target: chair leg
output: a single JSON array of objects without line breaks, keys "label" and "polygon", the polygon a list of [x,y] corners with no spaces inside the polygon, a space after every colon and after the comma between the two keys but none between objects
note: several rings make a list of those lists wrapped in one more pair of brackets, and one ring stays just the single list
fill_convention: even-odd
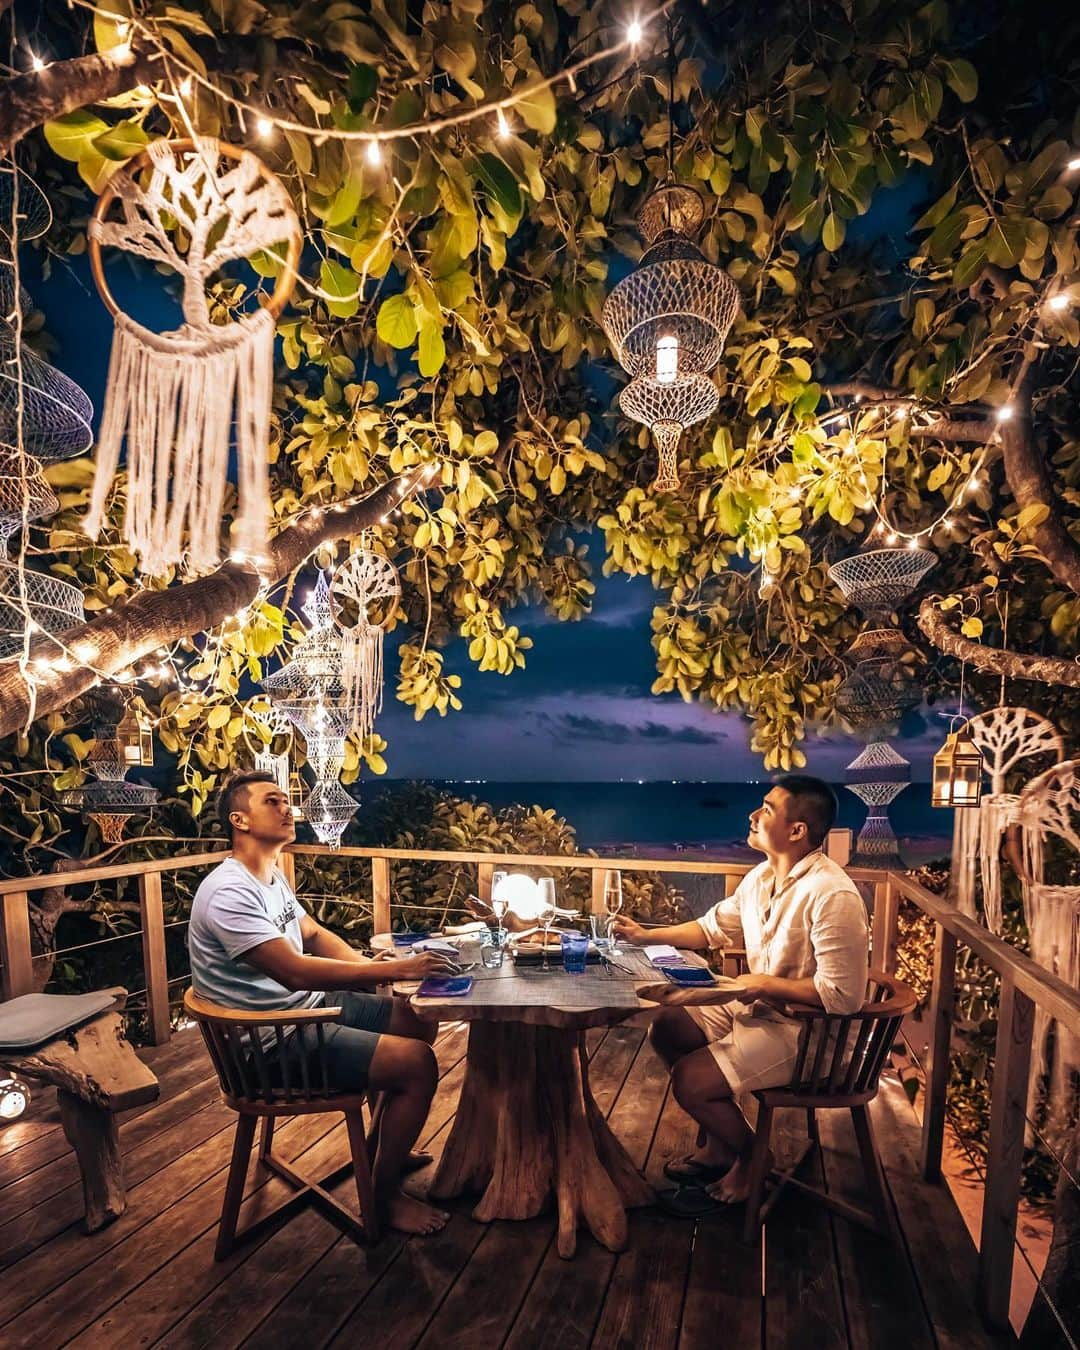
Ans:
[{"label": "chair leg", "polygon": [[900,1236],[891,1204],[883,1169],[877,1147],[867,1105],[851,1107],[851,1112],[855,1133],[870,1195],[873,1213],[877,1219],[883,1234],[895,1242],[899,1242]]},{"label": "chair leg", "polygon": [[369,1168],[374,1166],[381,1120],[386,1098],[385,1092],[368,1092],[368,1099],[371,1119],[366,1138],[366,1146]]},{"label": "chair leg", "polygon": [[815,1109],[811,1107],[806,1109],[807,1123],[807,1132],[811,1145],[820,1149],[820,1137]]},{"label": "chair leg", "polygon": [[379,1219],[376,1207],[369,1158],[369,1139],[365,1132],[364,1120],[360,1112],[344,1114],[349,1140],[356,1188],[365,1238],[370,1245],[377,1242],[380,1235]]},{"label": "chair leg", "polygon": [[759,1102],[750,1169],[749,1188],[744,1221],[743,1240],[748,1243],[755,1241],[760,1225],[760,1214],[764,1193],[771,1128],[772,1108]]},{"label": "chair leg", "polygon": [[263,1116],[261,1122],[258,1155],[260,1162],[264,1161],[269,1155],[271,1151],[275,1124],[275,1118],[271,1116]]},{"label": "chair leg", "polygon": [[244,1190],[247,1168],[254,1136],[256,1119],[253,1115],[242,1114],[238,1117],[215,1250],[215,1260],[223,1260],[233,1249],[236,1231]]}]

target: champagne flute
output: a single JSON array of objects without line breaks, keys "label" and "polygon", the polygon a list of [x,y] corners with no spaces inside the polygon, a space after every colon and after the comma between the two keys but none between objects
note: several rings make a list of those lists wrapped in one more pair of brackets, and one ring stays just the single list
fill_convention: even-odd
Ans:
[{"label": "champagne flute", "polygon": [[508,871],[500,869],[493,872],[491,886],[491,907],[500,931],[504,926],[503,921],[508,909],[508,900],[506,896],[504,884],[508,875]]},{"label": "champagne flute", "polygon": [[555,883],[553,878],[545,877],[538,880],[537,889],[540,912],[538,916],[543,927],[543,944],[544,950],[543,969],[550,969],[548,947],[550,926],[556,916],[555,895]]},{"label": "champagne flute", "polygon": [[604,878],[603,898],[606,927],[610,941],[609,951],[613,953],[619,951],[613,925],[615,918],[622,911],[623,900],[621,872],[617,870],[606,870]]}]

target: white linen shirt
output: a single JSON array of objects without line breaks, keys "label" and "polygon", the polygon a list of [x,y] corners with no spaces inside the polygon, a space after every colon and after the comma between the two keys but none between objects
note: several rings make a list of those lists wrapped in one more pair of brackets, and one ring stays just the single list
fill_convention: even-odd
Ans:
[{"label": "white linen shirt", "polygon": [[745,945],[749,972],[793,980],[811,977],[825,1010],[830,1013],[851,1014],[864,1004],[868,974],[868,930],[865,904],[845,870],[819,850],[798,861],[774,895],[775,879],[769,862],[763,862],[745,876],[734,893],[697,920],[712,947]]}]

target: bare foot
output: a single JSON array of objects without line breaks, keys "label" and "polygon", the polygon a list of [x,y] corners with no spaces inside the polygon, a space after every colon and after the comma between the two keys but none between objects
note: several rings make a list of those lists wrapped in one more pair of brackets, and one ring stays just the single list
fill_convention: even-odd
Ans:
[{"label": "bare foot", "polygon": [[450,1218],[448,1213],[437,1209],[403,1191],[399,1191],[390,1199],[387,1215],[389,1225],[401,1232],[420,1235],[431,1235],[441,1230]]},{"label": "bare foot", "polygon": [[[715,1182],[711,1183],[706,1189],[711,1198],[723,1203],[734,1204],[745,1202],[749,1196],[750,1184],[750,1164],[749,1159],[738,1158],[725,1175]],[[774,1159],[770,1150],[766,1159],[766,1173],[772,1169]]]}]

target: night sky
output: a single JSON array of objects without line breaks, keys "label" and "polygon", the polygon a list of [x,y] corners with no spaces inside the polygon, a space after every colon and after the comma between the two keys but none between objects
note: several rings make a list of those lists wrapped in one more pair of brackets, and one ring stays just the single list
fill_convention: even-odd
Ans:
[{"label": "night sky", "polygon": [[[466,643],[457,638],[445,652],[447,672],[461,674],[464,711],[414,722],[412,710],[393,699],[394,658],[388,662],[387,698],[377,729],[388,740],[388,772],[392,778],[483,779],[506,781],[688,780],[739,781],[767,778],[760,758],[749,749],[749,721],[738,713],[719,713],[672,695],[657,697],[648,692],[655,673],[648,621],[657,596],[647,578],[601,577],[602,537],[597,531],[589,542],[597,589],[592,617],[577,623],[561,623],[533,606],[519,607],[511,620],[535,641],[524,669],[509,677],[477,671],[466,656]],[[23,279],[59,346],[51,360],[83,386],[100,410],[113,327],[92,286],[85,258],[53,259],[49,278],[41,277],[39,255],[22,250]],[[885,194],[870,216],[854,223],[860,234],[899,256],[905,251],[904,233],[921,196],[917,179]],[[124,308],[160,328],[175,322],[170,302],[163,305],[160,291],[122,266],[110,269],[110,283]],[[930,758],[941,742],[944,724],[935,712],[909,714],[895,745],[911,761],[915,780],[928,780]],[[861,744],[835,732],[807,740],[808,770],[837,782]]]}]

